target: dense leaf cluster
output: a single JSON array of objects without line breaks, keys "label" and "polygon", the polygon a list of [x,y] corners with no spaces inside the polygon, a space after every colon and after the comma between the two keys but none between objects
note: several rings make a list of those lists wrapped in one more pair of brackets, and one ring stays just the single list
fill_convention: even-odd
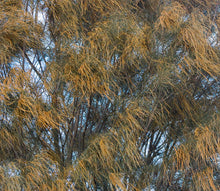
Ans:
[{"label": "dense leaf cluster", "polygon": [[220,62],[219,58],[220,54],[220,5],[219,0],[80,0],[1,0],[0,5],[0,147],[0,190],[141,190],[219,190],[220,178],[219,174],[220,150],[219,110],[220,106]]}]

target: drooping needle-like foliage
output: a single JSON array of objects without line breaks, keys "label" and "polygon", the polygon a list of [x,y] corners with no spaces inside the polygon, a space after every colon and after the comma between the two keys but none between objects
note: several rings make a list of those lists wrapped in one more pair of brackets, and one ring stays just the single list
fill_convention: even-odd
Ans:
[{"label": "drooping needle-like foliage", "polygon": [[219,126],[220,98],[220,4],[219,0],[1,0],[0,5],[0,190],[8,191],[31,190],[53,191],[72,190],[158,190],[212,190],[216,191],[220,189],[220,130]]}]

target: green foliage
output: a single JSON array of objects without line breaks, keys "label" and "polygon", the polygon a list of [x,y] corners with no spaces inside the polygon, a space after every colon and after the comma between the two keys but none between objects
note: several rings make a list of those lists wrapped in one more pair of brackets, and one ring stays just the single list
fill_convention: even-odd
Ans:
[{"label": "green foliage", "polygon": [[5,0],[0,2],[0,112],[0,190],[141,190],[219,190],[220,179],[219,174],[220,135],[219,126],[220,96],[219,81],[220,73],[219,46],[220,14],[218,1],[200,0],[185,1],[179,0],[164,1],[154,0],[83,0],[79,1],[65,0]]}]

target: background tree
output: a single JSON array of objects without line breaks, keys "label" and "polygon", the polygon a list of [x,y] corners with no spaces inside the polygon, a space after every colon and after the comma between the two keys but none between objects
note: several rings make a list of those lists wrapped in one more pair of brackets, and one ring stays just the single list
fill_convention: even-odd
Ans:
[{"label": "background tree", "polygon": [[219,48],[220,6],[219,1],[199,0],[184,1],[180,0],[163,1],[157,0],[49,0],[5,0],[0,2],[0,43],[1,89],[0,132],[0,190],[157,190],[219,190],[220,179],[219,174],[219,106],[219,71]]}]

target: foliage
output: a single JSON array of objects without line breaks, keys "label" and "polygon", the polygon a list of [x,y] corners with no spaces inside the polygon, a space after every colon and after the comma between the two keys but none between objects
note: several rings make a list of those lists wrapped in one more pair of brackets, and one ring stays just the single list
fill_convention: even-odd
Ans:
[{"label": "foliage", "polygon": [[0,68],[1,81],[0,124],[0,190],[153,190],[219,190],[220,179],[219,172],[220,135],[219,124],[220,95],[219,80],[220,76],[219,55],[220,5],[218,0],[168,0],[54,0],[2,0],[0,4]]}]

